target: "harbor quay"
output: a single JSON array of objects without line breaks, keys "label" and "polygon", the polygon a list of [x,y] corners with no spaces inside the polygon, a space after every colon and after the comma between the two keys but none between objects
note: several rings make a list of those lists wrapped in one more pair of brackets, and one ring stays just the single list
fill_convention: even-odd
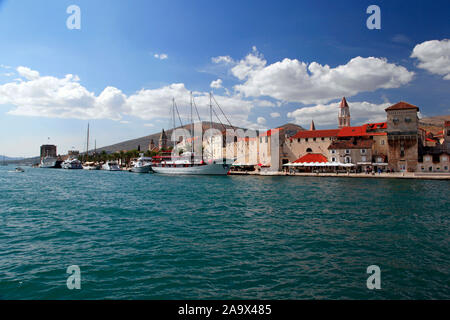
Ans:
[{"label": "harbor quay", "polygon": [[153,137],[148,143],[148,148],[141,148],[140,144],[136,150],[121,150],[111,153],[91,151],[87,149],[85,153],[74,150],[69,151],[66,156],[56,158],[56,146],[46,145],[41,146],[41,167],[48,167],[59,162],[66,168],[118,171],[123,170],[141,173],[155,172],[159,173],[204,174],[213,175],[215,174],[277,176],[306,176],[427,179],[450,179],[450,121],[444,120],[441,127],[433,131],[423,127],[418,116],[419,107],[403,101],[397,103],[385,109],[387,121],[351,126],[351,108],[344,96],[337,108],[337,128],[317,130],[313,118],[308,130],[294,124],[289,124],[269,130],[248,130],[227,125],[208,122],[199,122],[167,131],[162,130],[156,143]]}]

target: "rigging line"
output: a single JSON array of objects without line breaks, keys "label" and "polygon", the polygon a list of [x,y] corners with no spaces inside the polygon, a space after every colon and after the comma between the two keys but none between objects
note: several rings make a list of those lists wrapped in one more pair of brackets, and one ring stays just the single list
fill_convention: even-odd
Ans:
[{"label": "rigging line", "polygon": [[176,102],[174,102],[174,103],[176,110],[180,123],[181,127],[183,127],[183,123],[182,123],[178,108]]},{"label": "rigging line", "polygon": [[231,123],[222,109],[213,95],[211,93],[212,97],[220,110],[224,116],[230,126],[235,130],[235,128]]},{"label": "rigging line", "polygon": [[214,109],[213,108],[213,112],[217,119],[220,123],[224,129],[225,132],[227,129],[223,123],[221,121]]},{"label": "rigging line", "polygon": [[201,118],[200,118],[198,110],[195,102],[195,98],[193,97],[192,96],[194,107],[195,109],[200,123],[201,122],[202,122]]}]

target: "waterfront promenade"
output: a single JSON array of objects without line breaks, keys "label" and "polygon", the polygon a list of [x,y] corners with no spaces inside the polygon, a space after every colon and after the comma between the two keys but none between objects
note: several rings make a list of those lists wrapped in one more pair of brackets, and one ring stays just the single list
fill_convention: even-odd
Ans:
[{"label": "waterfront promenade", "polygon": [[413,179],[450,180],[450,173],[433,173],[411,172],[382,173],[378,174],[378,173],[373,174],[359,173],[298,173],[276,172],[240,172],[232,171],[229,175],[249,175],[272,176],[293,176],[322,177],[363,178],[373,178],[396,179]]}]

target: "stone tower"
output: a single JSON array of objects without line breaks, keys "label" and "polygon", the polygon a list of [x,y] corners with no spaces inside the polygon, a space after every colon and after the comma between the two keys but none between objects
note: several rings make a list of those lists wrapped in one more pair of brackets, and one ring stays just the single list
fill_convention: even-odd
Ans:
[{"label": "stone tower", "polygon": [[167,149],[168,144],[166,143],[168,142],[166,133],[163,128],[159,139],[159,149]]},{"label": "stone tower", "polygon": [[350,126],[350,112],[348,104],[345,97],[343,97],[340,104],[340,108],[338,114],[338,126],[339,128],[348,127]]},{"label": "stone tower", "polygon": [[445,148],[447,153],[450,153],[450,121],[445,121],[444,123],[444,127],[443,131],[444,139]]},{"label": "stone tower", "polygon": [[148,150],[151,151],[155,149],[155,147],[156,147],[153,139],[152,138],[149,144]]},{"label": "stone tower", "polygon": [[418,132],[418,126],[419,122],[417,113],[419,112],[419,108],[411,104],[404,102],[400,102],[385,109],[387,113],[387,127],[388,149],[388,163],[390,168],[396,171],[416,171],[418,159],[418,141],[419,137]]},{"label": "stone tower", "polygon": [[316,130],[315,125],[313,120],[311,120],[311,122],[310,129],[308,130],[312,131]]}]

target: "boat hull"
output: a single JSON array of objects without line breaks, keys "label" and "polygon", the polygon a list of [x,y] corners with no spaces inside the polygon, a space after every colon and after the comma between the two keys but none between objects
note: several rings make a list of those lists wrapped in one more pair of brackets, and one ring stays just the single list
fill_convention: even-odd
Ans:
[{"label": "boat hull", "polygon": [[185,167],[161,167],[153,166],[152,169],[155,173],[165,174],[172,175],[227,175],[230,169],[230,165],[226,164],[208,164],[206,165],[195,166]]},{"label": "boat hull", "polygon": [[131,170],[130,171],[134,173],[147,173],[151,172],[152,169],[150,165],[149,166],[135,167],[131,168]]}]

